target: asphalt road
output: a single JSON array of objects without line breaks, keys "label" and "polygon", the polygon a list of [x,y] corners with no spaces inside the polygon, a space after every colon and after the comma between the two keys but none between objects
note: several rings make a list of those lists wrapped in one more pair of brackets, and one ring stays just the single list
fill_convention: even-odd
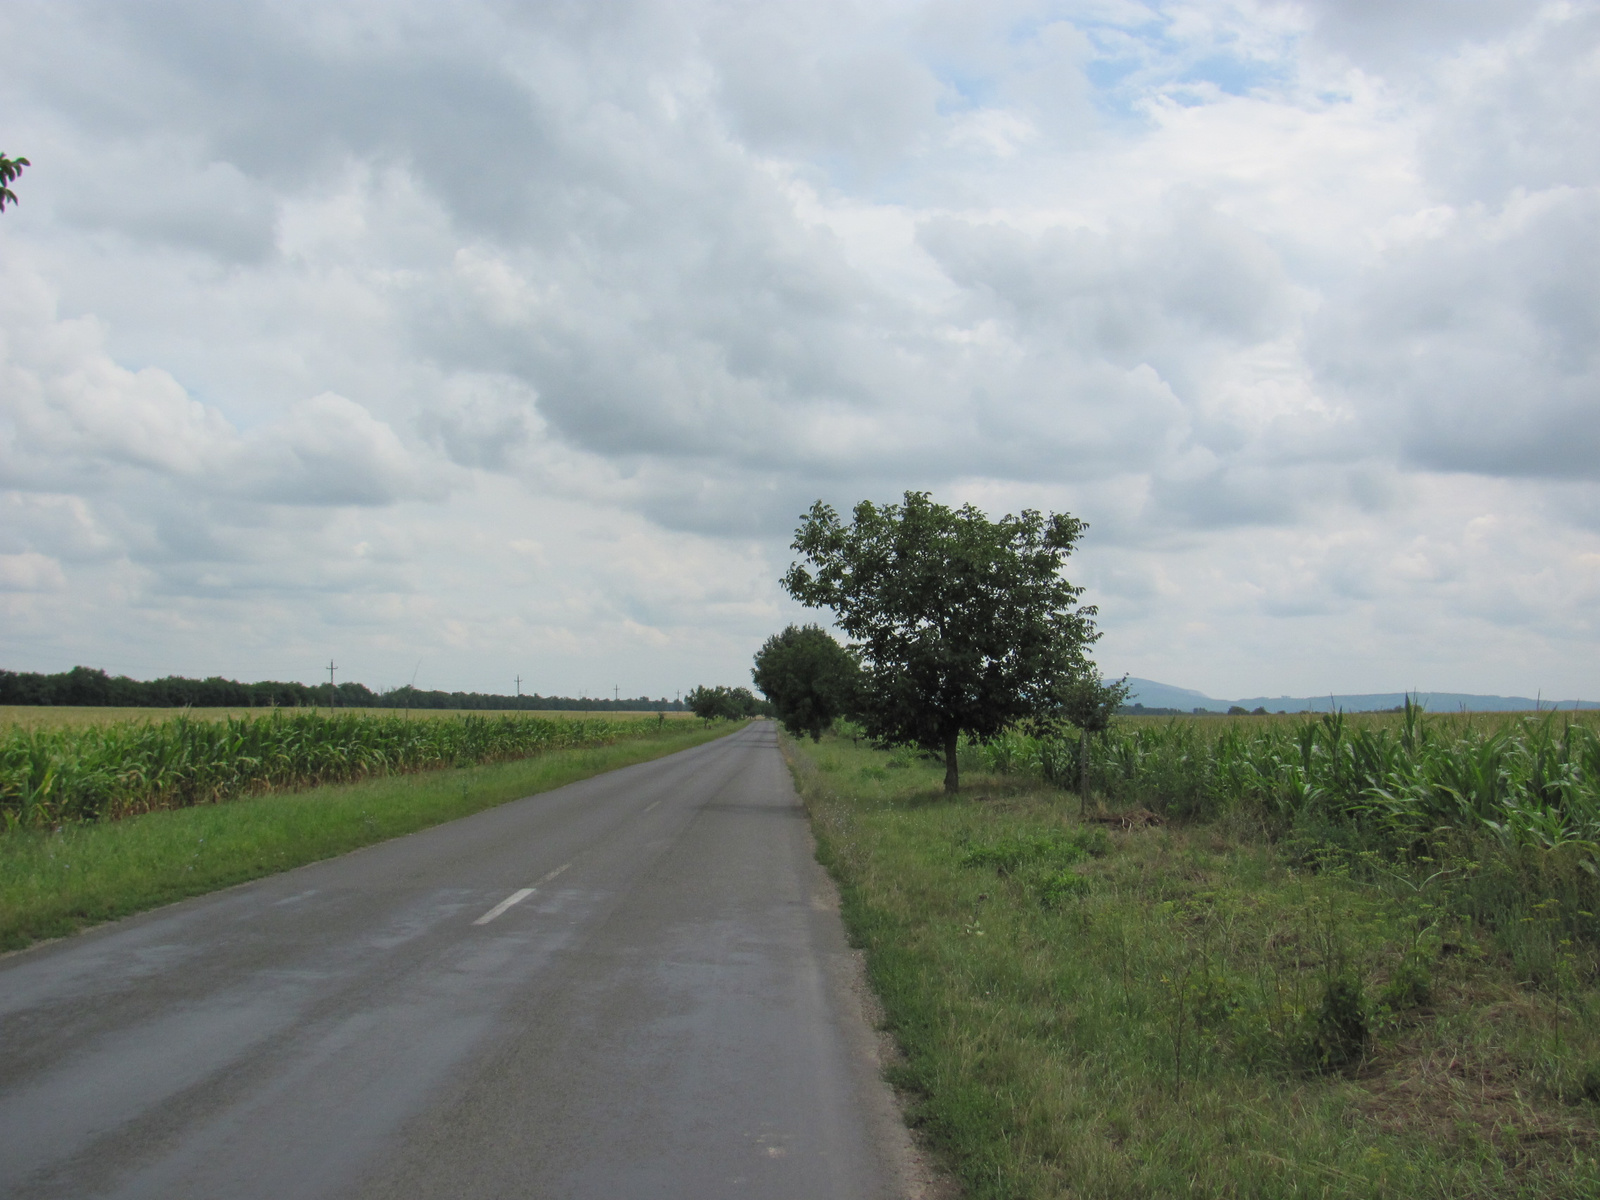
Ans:
[{"label": "asphalt road", "polygon": [[0,1195],[7,1197],[263,1198],[758,1198],[886,1197],[910,1191],[904,1130],[876,1070],[874,1042],[852,990],[850,953],[769,722],[730,737],[366,849],[0,959]]}]

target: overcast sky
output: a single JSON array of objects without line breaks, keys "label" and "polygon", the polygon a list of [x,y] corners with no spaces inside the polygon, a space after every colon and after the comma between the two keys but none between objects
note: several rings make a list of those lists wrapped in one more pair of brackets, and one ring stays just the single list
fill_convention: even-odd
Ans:
[{"label": "overcast sky", "polygon": [[560,693],[669,695],[700,682],[747,683],[750,656],[768,634],[805,615],[778,588],[797,518],[813,501],[893,500],[910,487],[990,511],[1070,510],[1092,526],[1068,573],[1101,608],[1100,666],[1225,696],[1411,688],[1600,698],[1600,3],[1515,0],[792,2],[417,0],[9,0],[0,10],[0,152],[31,158],[0,231],[0,667],[315,680],[327,660],[367,684]]}]

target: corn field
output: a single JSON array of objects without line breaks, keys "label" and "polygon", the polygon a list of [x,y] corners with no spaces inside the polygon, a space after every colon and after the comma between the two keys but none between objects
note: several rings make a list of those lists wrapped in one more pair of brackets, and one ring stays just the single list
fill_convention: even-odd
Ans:
[{"label": "corn field", "polygon": [[153,810],[217,802],[251,794],[351,781],[384,774],[506,761],[558,749],[599,746],[656,733],[660,721],[531,718],[518,716],[410,719],[406,717],[304,712],[288,715],[280,712],[261,717],[231,717],[222,722],[179,717],[169,721],[0,732],[0,813],[7,828],[47,826],[117,817]]},{"label": "corn field", "polygon": [[[1354,722],[1341,713],[1294,720],[1249,721],[1176,719],[1161,724],[1124,721],[1087,742],[1089,785],[1109,801],[1142,803],[1169,812],[1206,817],[1246,807],[1285,824],[1306,816],[1354,821],[1405,841],[1448,830],[1490,834],[1508,845],[1554,847],[1576,844],[1600,851],[1600,733],[1593,722],[1558,713],[1490,720],[1428,716],[1412,704],[1397,719]],[[963,765],[983,772],[1033,774],[1068,788],[1078,780],[1080,743],[1077,736],[1034,738],[1014,730],[988,743],[963,746]]]}]

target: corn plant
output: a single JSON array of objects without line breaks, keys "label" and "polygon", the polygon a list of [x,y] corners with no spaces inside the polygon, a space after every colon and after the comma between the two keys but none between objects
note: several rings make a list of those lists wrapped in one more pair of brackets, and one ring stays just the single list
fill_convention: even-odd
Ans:
[{"label": "corn plant", "polygon": [[1370,719],[1359,723],[1340,712],[1311,718],[1257,722],[1177,719],[1161,724],[1121,721],[1098,738],[1032,738],[1016,729],[962,750],[968,766],[998,774],[1033,773],[1050,782],[1066,782],[1082,765],[1094,790],[1112,801],[1132,801],[1203,815],[1247,808],[1286,825],[1305,815],[1354,822],[1393,839],[1428,839],[1441,829],[1490,834],[1507,846],[1600,848],[1600,733],[1593,722],[1556,714],[1490,719],[1428,717],[1413,703],[1396,720]]},{"label": "corn plant", "polygon": [[226,800],[243,795],[355,780],[376,775],[503,761],[560,749],[600,745],[659,732],[659,723],[469,715],[464,718],[411,719],[403,715],[329,714],[315,711],[211,721],[178,718],[167,722],[10,731],[0,735],[0,816],[7,827],[39,827]]}]

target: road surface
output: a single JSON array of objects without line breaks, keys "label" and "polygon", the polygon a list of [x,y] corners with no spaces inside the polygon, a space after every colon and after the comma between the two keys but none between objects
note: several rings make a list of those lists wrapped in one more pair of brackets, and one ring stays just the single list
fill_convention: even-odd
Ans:
[{"label": "road surface", "polygon": [[899,1196],[913,1189],[904,1130],[876,1069],[873,1037],[852,997],[850,952],[768,721],[716,742],[499,807],[459,821],[0,959],[0,1195],[10,1198],[451,1198],[839,1198]]}]

